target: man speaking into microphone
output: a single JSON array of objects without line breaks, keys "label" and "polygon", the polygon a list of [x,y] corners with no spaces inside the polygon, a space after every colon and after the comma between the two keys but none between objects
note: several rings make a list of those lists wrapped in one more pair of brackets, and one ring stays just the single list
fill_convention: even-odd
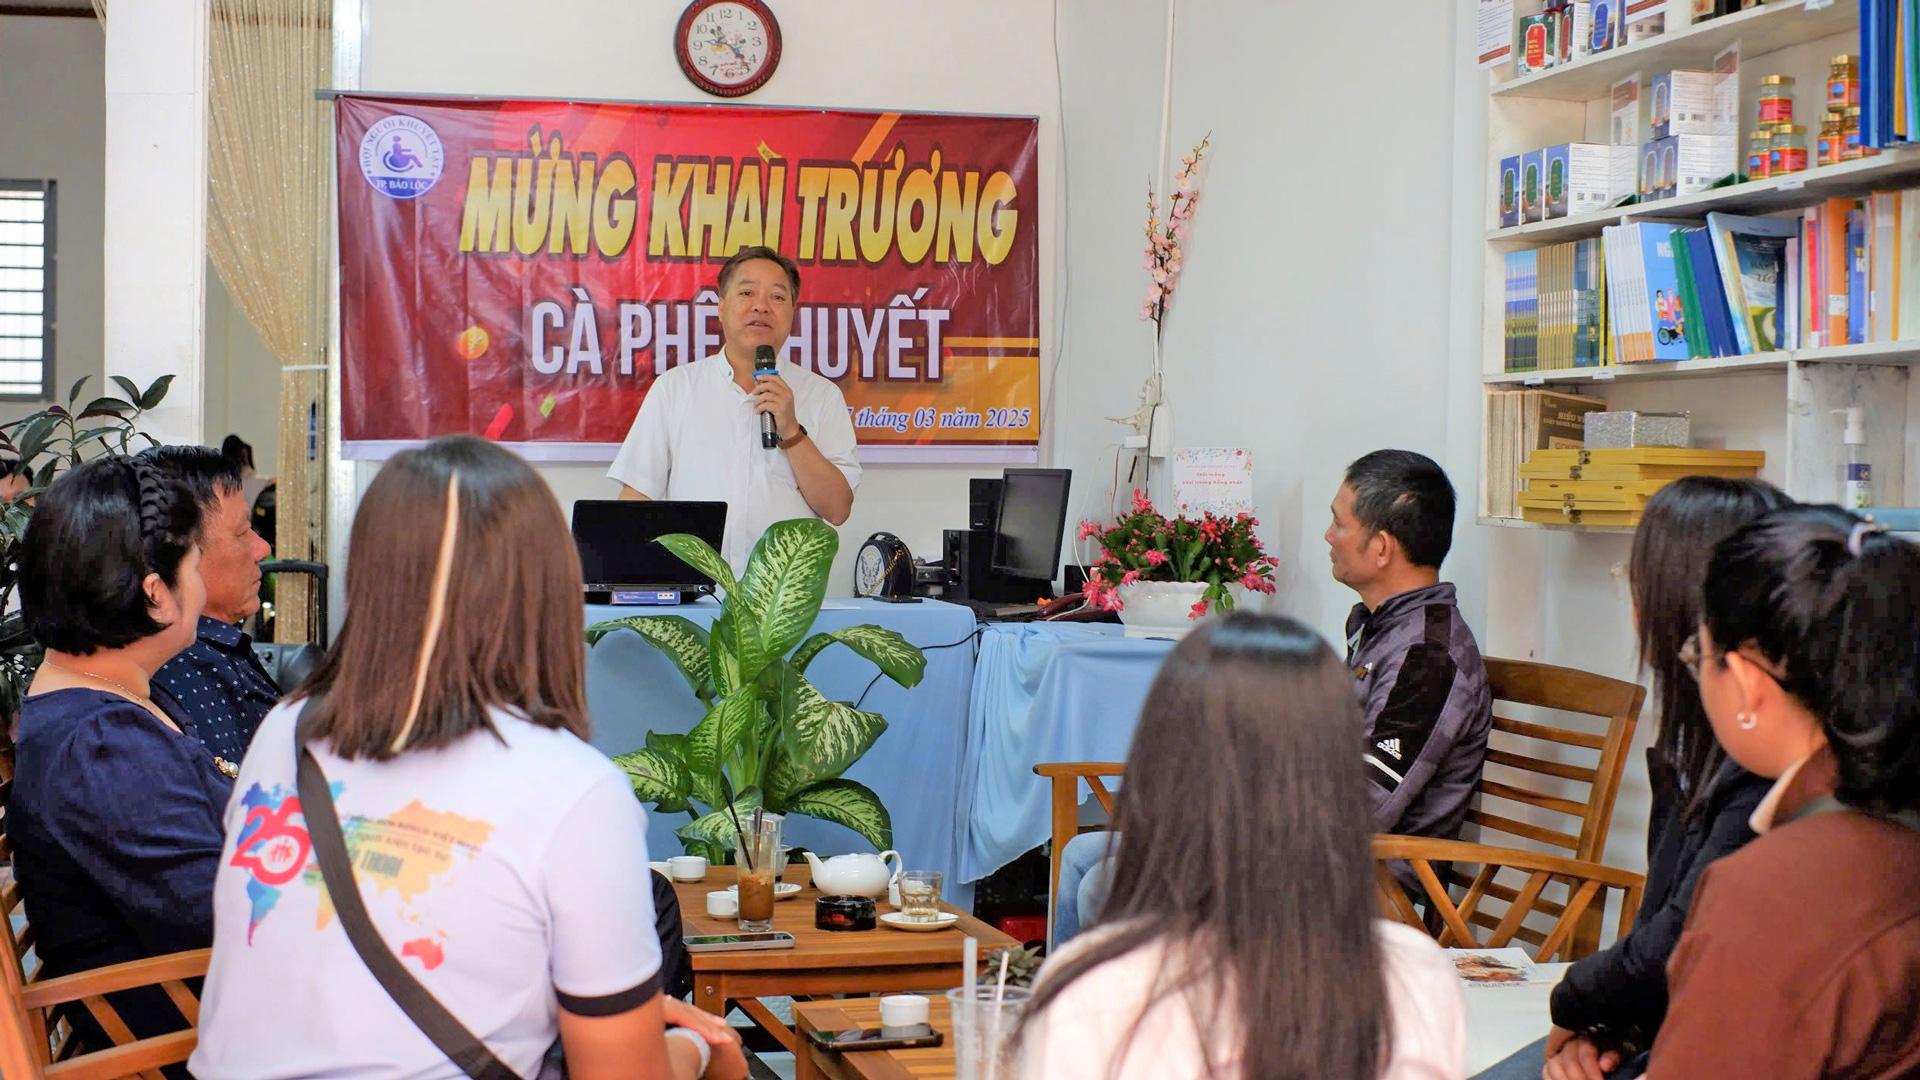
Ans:
[{"label": "man speaking into microphone", "polygon": [[621,498],[726,502],[728,508],[721,554],[739,573],[761,535],[772,522],[814,515],[837,527],[847,521],[862,472],[855,453],[855,433],[842,393],[832,381],[777,357],[789,338],[801,280],[796,264],[769,247],[743,247],[720,268],[718,282],[723,351],[657,376],[607,474],[622,485]]}]

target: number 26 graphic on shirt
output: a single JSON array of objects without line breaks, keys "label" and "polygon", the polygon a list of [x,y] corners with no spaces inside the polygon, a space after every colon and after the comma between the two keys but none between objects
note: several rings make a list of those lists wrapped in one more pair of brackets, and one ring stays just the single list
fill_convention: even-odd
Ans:
[{"label": "number 26 graphic on shirt", "polygon": [[250,871],[260,884],[270,886],[284,885],[304,871],[311,850],[310,836],[305,829],[288,823],[291,816],[301,811],[298,798],[287,798],[274,807],[254,806],[244,821],[231,864]]}]

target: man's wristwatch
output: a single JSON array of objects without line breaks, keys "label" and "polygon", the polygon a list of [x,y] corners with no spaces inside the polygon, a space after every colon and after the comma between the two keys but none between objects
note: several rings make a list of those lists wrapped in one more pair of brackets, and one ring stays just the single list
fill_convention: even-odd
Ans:
[{"label": "man's wristwatch", "polygon": [[804,425],[799,424],[797,433],[790,438],[781,440],[778,444],[780,449],[787,450],[797,445],[809,435]]}]

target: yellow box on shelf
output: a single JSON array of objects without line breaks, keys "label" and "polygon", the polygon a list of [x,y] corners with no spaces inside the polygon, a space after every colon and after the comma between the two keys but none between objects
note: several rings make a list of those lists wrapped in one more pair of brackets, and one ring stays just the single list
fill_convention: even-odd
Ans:
[{"label": "yellow box on shelf", "polygon": [[1572,509],[1542,509],[1523,507],[1521,513],[1522,520],[1533,523],[1551,525],[1584,525],[1592,527],[1637,528],[1642,517],[1640,511],[1587,511]]},{"label": "yellow box on shelf", "polygon": [[1758,470],[1753,467],[1687,466],[1590,464],[1586,465],[1542,464],[1536,460],[1521,467],[1518,476],[1527,481],[1552,480],[1622,481],[1670,481],[1690,476],[1708,476],[1739,479],[1753,477]]},{"label": "yellow box on shelf", "polygon": [[1740,468],[1756,470],[1765,465],[1765,453],[1761,451],[1644,447],[1632,448],[1576,449],[1536,450],[1528,461],[1529,466],[1571,468],[1577,466],[1655,466],[1696,468]]},{"label": "yellow box on shelf", "polygon": [[1663,480],[1603,481],[1599,480],[1529,480],[1528,487],[1517,496],[1521,507],[1545,508],[1562,504],[1582,509],[1603,509],[1616,508],[1634,510],[1642,509],[1650,497],[1672,481]]}]

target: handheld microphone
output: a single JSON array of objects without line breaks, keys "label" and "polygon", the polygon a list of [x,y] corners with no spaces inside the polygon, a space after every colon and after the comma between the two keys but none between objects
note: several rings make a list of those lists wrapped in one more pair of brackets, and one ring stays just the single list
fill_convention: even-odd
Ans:
[{"label": "handheld microphone", "polygon": [[[760,424],[760,440],[762,448],[771,449],[777,448],[780,441],[777,429],[777,422],[773,412],[763,412],[759,414]],[[755,348],[755,375],[776,374],[776,351],[771,345],[762,344]]]}]

